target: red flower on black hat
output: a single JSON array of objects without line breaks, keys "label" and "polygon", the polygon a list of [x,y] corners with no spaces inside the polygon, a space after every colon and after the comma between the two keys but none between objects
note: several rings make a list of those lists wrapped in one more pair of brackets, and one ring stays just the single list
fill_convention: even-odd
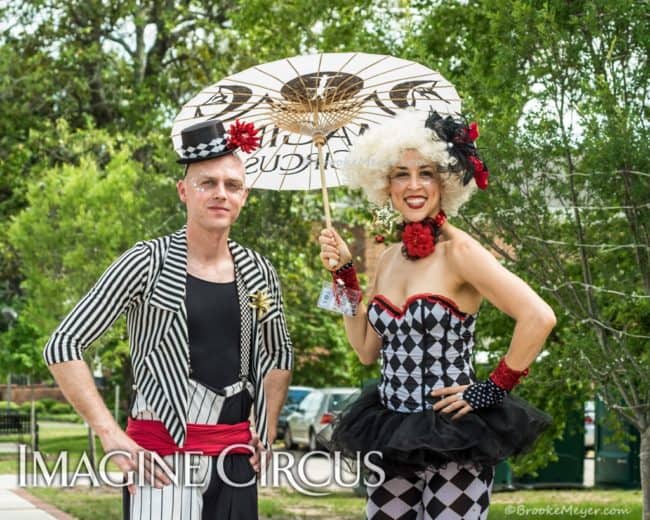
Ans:
[{"label": "red flower on black hat", "polygon": [[477,185],[480,189],[485,190],[488,185],[488,181],[489,173],[485,165],[481,160],[474,156],[469,156],[468,159],[472,166],[473,170],[473,174],[475,181]]},{"label": "red flower on black hat", "polygon": [[479,136],[478,125],[476,122],[472,122],[469,126],[469,130],[468,135],[469,138],[472,142],[476,140]]},{"label": "red flower on black hat", "polygon": [[228,148],[235,148],[240,147],[245,153],[249,153],[258,148],[260,139],[257,135],[258,129],[257,130],[252,122],[244,123],[237,119],[234,124],[231,125],[228,132],[229,136],[227,142]]}]

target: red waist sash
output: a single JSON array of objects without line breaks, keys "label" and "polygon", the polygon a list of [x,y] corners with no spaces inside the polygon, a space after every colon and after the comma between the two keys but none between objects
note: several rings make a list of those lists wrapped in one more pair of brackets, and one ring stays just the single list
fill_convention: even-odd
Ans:
[{"label": "red waist sash", "polygon": [[[155,452],[162,456],[170,455],[179,452],[200,452],[205,455],[218,455],[231,445],[238,444],[248,444],[252,437],[250,430],[250,420],[234,424],[217,424],[213,425],[197,424],[187,424],[186,439],[183,447],[178,447],[161,421],[136,419],[129,418],[126,433],[138,444],[145,449]],[[252,454],[252,450],[240,446],[228,450],[228,454]]]}]

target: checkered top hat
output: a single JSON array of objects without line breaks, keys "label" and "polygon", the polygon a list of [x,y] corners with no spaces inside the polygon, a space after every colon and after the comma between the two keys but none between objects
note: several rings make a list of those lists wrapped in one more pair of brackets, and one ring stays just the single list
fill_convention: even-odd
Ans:
[{"label": "checkered top hat", "polygon": [[218,120],[208,120],[184,128],[181,132],[182,146],[176,151],[180,156],[177,162],[181,164],[188,164],[214,158],[234,152],[235,147],[228,147],[228,138],[223,123]]}]

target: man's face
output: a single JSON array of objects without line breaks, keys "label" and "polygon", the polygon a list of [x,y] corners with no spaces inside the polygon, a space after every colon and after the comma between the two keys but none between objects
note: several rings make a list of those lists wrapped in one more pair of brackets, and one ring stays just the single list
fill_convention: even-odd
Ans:
[{"label": "man's face", "polygon": [[208,231],[228,230],[236,220],[247,198],[248,191],[245,185],[245,172],[243,162],[235,154],[229,154],[224,156],[208,160],[190,164],[185,178],[178,181],[177,188],[180,200],[184,202],[187,208],[188,224],[196,225]]}]

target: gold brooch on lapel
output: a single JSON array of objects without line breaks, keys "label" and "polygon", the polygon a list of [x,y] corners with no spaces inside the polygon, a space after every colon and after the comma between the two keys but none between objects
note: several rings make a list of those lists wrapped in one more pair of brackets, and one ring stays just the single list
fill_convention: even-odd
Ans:
[{"label": "gold brooch on lapel", "polygon": [[258,290],[258,291],[249,295],[250,300],[249,305],[251,308],[256,309],[256,314],[258,320],[262,318],[269,310],[271,306],[271,298],[267,291],[268,290]]}]

